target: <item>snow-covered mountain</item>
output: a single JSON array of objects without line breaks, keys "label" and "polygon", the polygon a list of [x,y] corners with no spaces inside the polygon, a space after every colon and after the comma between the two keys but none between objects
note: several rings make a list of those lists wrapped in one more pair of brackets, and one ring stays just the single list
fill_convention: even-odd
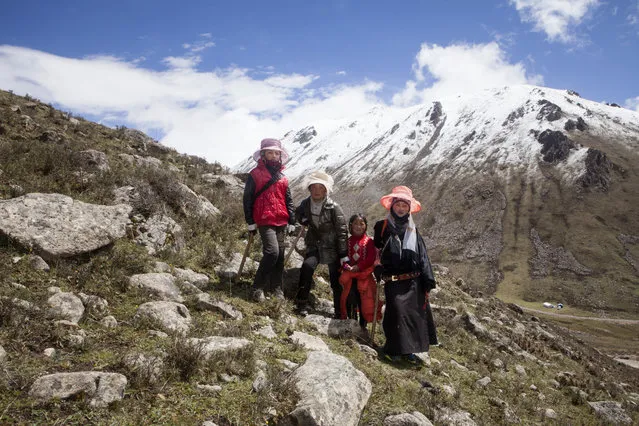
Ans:
[{"label": "snow-covered mountain", "polygon": [[[373,219],[382,218],[384,212],[378,204],[379,197],[398,184],[409,185],[426,208],[416,217],[435,260],[456,264],[476,288],[505,293],[516,292],[519,298],[539,299],[551,296],[574,304],[595,307],[611,302],[621,309],[639,311],[639,214],[639,113],[581,98],[576,92],[524,85],[480,91],[403,110],[377,107],[355,120],[314,125],[286,134],[282,140],[291,154],[286,173],[291,179],[296,200],[307,194],[300,184],[305,174],[316,169],[326,170],[334,176],[336,183],[335,197],[348,213],[363,211]],[[237,166],[237,171],[247,171],[255,164],[251,159]],[[613,296],[609,289],[612,282],[618,293]],[[628,296],[620,304],[618,295]]]}]

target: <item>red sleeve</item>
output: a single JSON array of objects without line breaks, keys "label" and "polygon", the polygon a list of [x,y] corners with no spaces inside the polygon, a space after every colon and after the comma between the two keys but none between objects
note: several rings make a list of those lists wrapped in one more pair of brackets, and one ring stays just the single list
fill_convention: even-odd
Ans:
[{"label": "red sleeve", "polygon": [[369,239],[366,245],[366,256],[359,261],[358,266],[361,271],[362,271],[369,267],[373,265],[376,259],[377,251],[375,244],[373,239]]}]

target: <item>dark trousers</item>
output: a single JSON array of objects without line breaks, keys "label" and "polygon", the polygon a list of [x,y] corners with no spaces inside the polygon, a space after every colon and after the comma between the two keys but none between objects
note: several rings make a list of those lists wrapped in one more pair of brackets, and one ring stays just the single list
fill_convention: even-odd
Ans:
[{"label": "dark trousers", "polygon": [[254,289],[259,289],[271,291],[282,286],[285,252],[284,239],[286,226],[261,226],[258,228],[262,242],[262,250],[263,256],[259,264],[255,277],[253,285]]},{"label": "dark trousers", "polygon": [[[319,254],[313,252],[307,254],[303,262],[300,272],[300,277],[297,296],[297,304],[304,304],[308,303],[311,287],[313,280],[313,274],[319,263]],[[338,316],[340,309],[340,299],[342,290],[342,286],[339,282],[339,262],[337,261],[328,264],[330,284],[332,289],[335,312]]]},{"label": "dark trousers", "polygon": [[346,300],[346,314],[347,318],[358,320],[358,310],[359,312],[359,323],[362,328],[366,328],[367,322],[363,316],[361,297],[357,287],[357,280],[353,278],[349,293]]}]

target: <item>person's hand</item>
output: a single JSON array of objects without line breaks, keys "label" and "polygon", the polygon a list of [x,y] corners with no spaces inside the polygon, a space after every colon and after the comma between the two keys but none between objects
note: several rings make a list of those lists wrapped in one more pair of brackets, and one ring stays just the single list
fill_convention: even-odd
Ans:
[{"label": "person's hand", "polygon": [[344,266],[344,265],[348,264],[349,260],[349,257],[347,256],[340,258],[340,264],[343,268]]},{"label": "person's hand", "polygon": [[379,282],[383,273],[383,266],[381,265],[376,265],[373,273],[376,280],[377,281]]},{"label": "person's hand", "polygon": [[251,235],[255,235],[257,232],[257,225],[255,224],[252,224],[248,225],[248,230]]},{"label": "person's hand", "polygon": [[292,235],[294,234],[296,230],[296,226],[291,224],[290,224],[288,225],[287,226],[286,231],[288,235]]},{"label": "person's hand", "polygon": [[355,266],[352,266],[350,270],[353,272],[358,272],[360,271],[358,265],[353,265]]},{"label": "person's hand", "polygon": [[345,264],[342,264],[342,269],[345,271],[352,271],[353,268],[347,263],[343,263]]}]

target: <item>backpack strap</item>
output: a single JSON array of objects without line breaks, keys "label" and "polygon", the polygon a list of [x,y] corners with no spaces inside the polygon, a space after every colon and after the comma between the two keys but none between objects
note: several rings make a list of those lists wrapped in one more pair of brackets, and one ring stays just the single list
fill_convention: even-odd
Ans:
[{"label": "backpack strap", "polygon": [[275,183],[283,176],[279,172],[272,176],[272,178],[255,194],[254,199],[255,200],[262,194],[271,186]]}]

